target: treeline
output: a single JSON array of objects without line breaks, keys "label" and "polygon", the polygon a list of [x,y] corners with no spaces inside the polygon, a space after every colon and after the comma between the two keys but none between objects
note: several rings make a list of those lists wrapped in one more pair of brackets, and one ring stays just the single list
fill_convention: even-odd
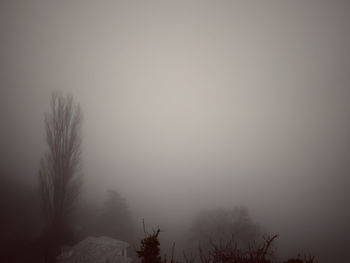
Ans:
[{"label": "treeline", "polygon": [[250,241],[246,247],[239,246],[234,236],[230,240],[215,242],[209,239],[210,246],[204,251],[199,241],[198,246],[198,250],[195,252],[191,251],[190,253],[183,253],[183,259],[179,261],[174,259],[174,255],[175,243],[173,244],[170,259],[168,260],[166,254],[161,258],[160,249],[159,235],[161,232],[159,228],[158,228],[151,233],[148,233],[144,230],[145,235],[140,244],[139,250],[137,250],[137,254],[142,263],[197,263],[195,262],[202,263],[316,263],[316,260],[314,256],[298,256],[295,258],[291,258],[284,261],[276,260],[272,247],[273,243],[278,236],[276,235],[264,238],[262,242],[257,242],[256,240]]}]

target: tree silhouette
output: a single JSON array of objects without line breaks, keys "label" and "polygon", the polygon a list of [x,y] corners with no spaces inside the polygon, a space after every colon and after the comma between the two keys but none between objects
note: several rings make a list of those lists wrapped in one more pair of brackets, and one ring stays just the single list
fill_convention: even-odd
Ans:
[{"label": "tree silhouette", "polygon": [[59,93],[53,93],[51,101],[51,112],[45,115],[46,140],[48,145],[49,150],[41,160],[41,165],[39,171],[39,185],[44,211],[46,218],[51,240],[57,244],[61,243],[66,229],[65,225],[67,216],[71,210],[79,193],[81,182],[80,164],[81,156],[81,127],[82,117],[80,107],[74,103],[72,95],[65,97]]},{"label": "tree silhouette", "polygon": [[141,241],[140,249],[136,251],[136,252],[142,263],[161,263],[166,262],[166,260],[162,261],[160,254],[160,243],[158,237],[161,229],[153,230],[153,234],[149,234],[146,232],[144,223],[143,221],[144,232],[145,236]]}]

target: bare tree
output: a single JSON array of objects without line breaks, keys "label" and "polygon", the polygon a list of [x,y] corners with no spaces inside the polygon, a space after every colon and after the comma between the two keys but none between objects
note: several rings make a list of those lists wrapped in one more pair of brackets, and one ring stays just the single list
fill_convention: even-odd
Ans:
[{"label": "bare tree", "polygon": [[39,174],[39,186],[42,198],[45,215],[49,226],[58,229],[64,224],[65,217],[72,208],[78,195],[81,184],[80,162],[81,160],[81,129],[82,117],[79,105],[75,104],[72,96],[65,97],[59,93],[53,93],[51,100],[51,112],[45,115],[45,120],[46,138],[49,150],[42,159]]}]

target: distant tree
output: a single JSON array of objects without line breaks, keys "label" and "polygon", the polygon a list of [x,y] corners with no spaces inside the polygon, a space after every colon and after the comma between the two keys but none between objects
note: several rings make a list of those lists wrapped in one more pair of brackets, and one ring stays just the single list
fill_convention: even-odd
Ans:
[{"label": "distant tree", "polygon": [[99,235],[105,235],[119,239],[129,241],[133,239],[134,228],[132,218],[126,201],[117,191],[113,190],[109,190],[107,199],[104,204],[100,217],[98,221],[98,227],[97,225]]},{"label": "distant tree", "polygon": [[251,219],[246,208],[236,208],[231,210],[221,209],[205,210],[198,213],[194,219],[190,231],[190,244],[198,246],[198,242],[199,242],[204,252],[208,250],[211,242],[218,243],[223,242],[225,243],[233,239],[238,246],[246,247],[250,241],[252,241],[259,236],[260,232],[258,225],[254,224]]},{"label": "distant tree", "polygon": [[72,95],[65,97],[58,93],[53,93],[51,101],[51,112],[45,115],[46,140],[48,145],[48,151],[41,160],[41,165],[39,171],[39,187],[45,215],[50,233],[50,240],[58,243],[65,242],[62,239],[66,229],[65,225],[67,217],[72,208],[79,193],[81,182],[80,164],[81,156],[81,129],[82,117],[80,107],[74,103]]}]

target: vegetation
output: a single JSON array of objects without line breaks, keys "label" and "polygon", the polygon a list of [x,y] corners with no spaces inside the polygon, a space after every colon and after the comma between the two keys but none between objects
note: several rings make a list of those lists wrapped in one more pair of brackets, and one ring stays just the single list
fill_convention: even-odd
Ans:
[{"label": "vegetation", "polygon": [[[0,229],[2,234],[0,238],[0,262],[54,262],[62,246],[75,242],[89,235],[104,235],[130,242],[133,238],[133,223],[126,201],[117,191],[110,190],[102,208],[94,209],[90,206],[87,213],[78,220],[79,224],[72,224],[71,217],[80,191],[81,183],[80,159],[81,155],[81,131],[82,117],[79,107],[71,97],[55,93],[52,97],[51,104],[51,112],[45,115],[46,138],[48,145],[48,151],[41,161],[39,172],[39,191],[37,192],[6,177],[0,177],[0,210],[6,212],[0,219]],[[250,218],[247,209],[243,208],[230,209],[221,209],[208,210],[198,213],[191,225],[190,232],[190,239],[196,246],[189,255],[184,253],[182,262],[189,263],[276,263],[272,247],[277,235],[265,239],[260,243],[255,241],[261,234],[260,228]],[[160,256],[160,245],[159,236],[161,232],[159,228],[148,234],[144,227],[144,237],[141,241],[140,247],[136,252],[142,263],[166,263],[168,258]],[[311,257],[299,257],[282,262],[284,263],[314,263],[315,259]],[[170,263],[175,263],[174,256],[175,243],[173,244]],[[39,199],[42,204],[42,213],[39,208]]]},{"label": "vegetation", "polygon": [[247,247],[250,242],[261,236],[261,231],[258,225],[252,222],[247,209],[243,207],[231,209],[215,209],[202,211],[197,214],[192,223],[190,230],[190,241],[192,249],[199,243],[201,244],[201,249],[204,251],[211,249],[211,243],[228,242],[233,241],[242,247]]},{"label": "vegetation", "polygon": [[[234,238],[224,243],[222,242],[210,242],[210,247],[206,252],[199,246],[198,250],[199,254],[199,259],[191,253],[190,256],[184,253],[183,260],[186,263],[192,263],[196,262],[203,263],[276,263],[280,261],[274,260],[274,254],[272,248],[272,244],[277,237],[275,234],[274,236],[265,238],[264,241],[259,244],[255,241],[251,242],[246,249],[239,247]],[[158,238],[161,230],[158,228],[151,234],[147,234],[145,231],[145,236],[141,241],[141,245],[137,253],[142,263],[167,263],[166,256],[162,259],[160,256],[160,243]],[[301,258],[301,257],[289,259],[282,263],[316,263],[315,258],[310,256]],[[173,254],[173,250],[172,252],[172,257],[170,263],[174,263]]]},{"label": "vegetation", "polygon": [[47,244],[47,256],[51,258],[55,256],[58,252],[60,247],[72,239],[72,231],[67,221],[67,218],[73,207],[80,190],[81,182],[80,166],[81,146],[81,135],[80,130],[82,119],[81,112],[79,106],[75,104],[71,96],[64,97],[62,94],[54,93],[51,100],[51,112],[45,115],[46,140],[50,151],[42,158],[39,173],[39,187],[47,224],[47,228],[45,236],[45,240]]},{"label": "vegetation", "polygon": [[160,243],[158,237],[160,233],[160,229],[158,227],[157,230],[153,230],[153,233],[149,234],[147,233],[145,229],[145,225],[143,225],[144,227],[144,231],[145,237],[141,240],[141,244],[140,248],[137,252],[136,250],[138,256],[141,260],[142,263],[161,263],[165,261],[161,259],[160,253]]},{"label": "vegetation", "polygon": [[82,118],[79,106],[75,105],[72,97],[64,97],[60,94],[56,93],[52,95],[51,106],[51,113],[45,115],[46,137],[49,149],[48,153],[42,158],[39,173],[39,184],[46,217],[48,224],[58,226],[62,224],[67,214],[72,207],[79,193],[81,183],[79,170],[80,166],[81,146],[81,137],[80,130]]}]

